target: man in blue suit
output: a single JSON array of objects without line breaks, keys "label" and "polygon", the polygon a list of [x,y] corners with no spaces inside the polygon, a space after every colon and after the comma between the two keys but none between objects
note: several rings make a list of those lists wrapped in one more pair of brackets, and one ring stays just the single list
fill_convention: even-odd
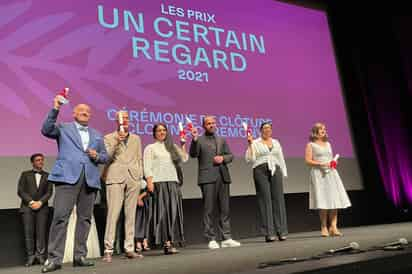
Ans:
[{"label": "man in blue suit", "polygon": [[89,106],[84,104],[77,105],[73,111],[74,122],[55,125],[61,104],[57,95],[54,101],[54,107],[49,113],[43,124],[41,132],[44,136],[57,140],[58,154],[56,162],[48,178],[55,184],[54,213],[49,235],[48,254],[48,259],[42,268],[42,273],[51,272],[60,269],[64,253],[68,221],[74,206],[77,206],[77,219],[75,236],[73,266],[93,266],[94,264],[86,259],[87,253],[87,242],[91,221],[93,207],[97,191],[100,187],[100,173],[98,169],[98,164],[103,164],[109,161],[102,135],[94,129],[87,126],[91,115]]}]

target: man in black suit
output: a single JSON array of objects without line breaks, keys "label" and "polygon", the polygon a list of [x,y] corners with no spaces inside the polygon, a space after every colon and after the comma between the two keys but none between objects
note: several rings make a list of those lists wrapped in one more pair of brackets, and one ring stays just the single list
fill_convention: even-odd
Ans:
[{"label": "man in black suit", "polygon": [[231,179],[227,165],[233,161],[233,156],[225,139],[215,135],[216,127],[216,122],[214,116],[207,116],[202,120],[205,131],[205,135],[199,137],[197,130],[194,126],[192,132],[192,142],[190,148],[190,156],[198,159],[198,184],[201,189],[203,200],[203,205],[204,209],[203,215],[204,235],[209,241],[209,249],[216,249],[220,247],[216,240],[217,240],[214,222],[214,213],[217,208],[220,211],[218,213],[219,217],[218,228],[222,235],[223,239],[221,243],[221,247],[235,247],[240,246],[239,242],[232,240],[231,236],[229,203],[230,197],[230,187]]},{"label": "man in black suit", "polygon": [[26,266],[30,266],[34,264],[37,259],[40,264],[44,264],[46,257],[46,247],[48,215],[49,210],[48,203],[53,191],[53,186],[48,180],[48,173],[43,170],[44,162],[44,158],[43,154],[37,153],[31,156],[30,158],[33,168],[32,170],[24,171],[21,175],[18,184],[18,195],[21,199],[20,211],[22,214],[24,229],[26,250],[28,258],[27,259]]}]

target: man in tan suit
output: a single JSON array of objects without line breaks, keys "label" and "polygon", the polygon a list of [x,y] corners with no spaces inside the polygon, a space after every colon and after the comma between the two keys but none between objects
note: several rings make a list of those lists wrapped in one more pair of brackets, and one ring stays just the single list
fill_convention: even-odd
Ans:
[{"label": "man in tan suit", "polygon": [[121,111],[116,113],[118,129],[104,137],[104,141],[107,152],[111,160],[105,168],[104,175],[106,184],[107,206],[108,209],[104,242],[105,248],[103,261],[107,262],[111,262],[112,258],[116,227],[123,204],[125,213],[125,238],[124,245],[126,256],[131,259],[136,258],[142,258],[142,255],[134,252],[134,242],[135,220],[137,201],[140,189],[140,182],[143,175],[142,152],[141,139],[136,135],[128,132],[129,117],[127,111]]}]

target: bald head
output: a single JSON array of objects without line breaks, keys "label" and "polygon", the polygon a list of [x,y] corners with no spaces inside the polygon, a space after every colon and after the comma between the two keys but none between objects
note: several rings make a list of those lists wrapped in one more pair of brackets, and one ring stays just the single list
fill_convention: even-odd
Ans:
[{"label": "bald head", "polygon": [[73,117],[75,120],[77,122],[82,125],[87,126],[91,116],[91,111],[90,107],[86,104],[79,104],[75,106],[73,110]]}]

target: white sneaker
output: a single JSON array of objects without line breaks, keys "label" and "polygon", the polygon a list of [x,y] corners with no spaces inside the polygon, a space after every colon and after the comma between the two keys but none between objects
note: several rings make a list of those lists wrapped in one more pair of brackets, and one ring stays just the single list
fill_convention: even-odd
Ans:
[{"label": "white sneaker", "polygon": [[214,240],[211,241],[210,240],[208,245],[209,249],[219,249],[220,247],[218,243]]},{"label": "white sneaker", "polygon": [[226,240],[221,242],[221,244],[222,248],[229,247],[237,247],[241,246],[241,243],[232,239],[228,239]]}]

